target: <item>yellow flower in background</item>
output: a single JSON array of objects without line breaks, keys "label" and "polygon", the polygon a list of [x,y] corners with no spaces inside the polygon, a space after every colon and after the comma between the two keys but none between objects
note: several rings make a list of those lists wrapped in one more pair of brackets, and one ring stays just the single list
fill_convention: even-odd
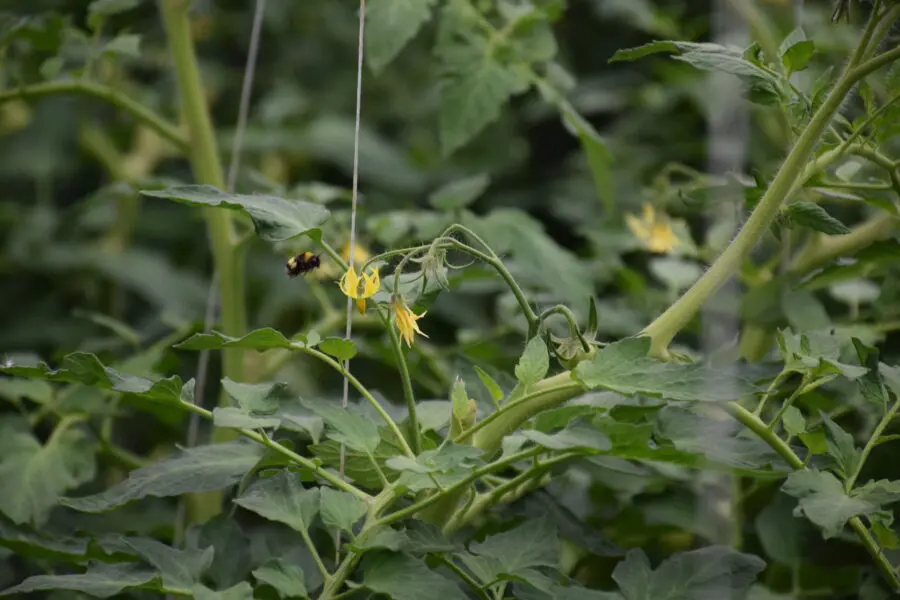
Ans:
[{"label": "yellow flower in background", "polygon": [[343,293],[356,301],[356,306],[361,314],[365,312],[366,304],[366,299],[377,293],[380,288],[380,276],[377,268],[368,273],[364,273],[360,276],[356,272],[352,265],[344,274],[341,278],[340,283],[340,288]]},{"label": "yellow flower in background", "polygon": [[655,253],[671,253],[679,242],[665,214],[657,215],[653,206],[648,203],[644,203],[641,218],[631,214],[625,215],[626,224],[635,237],[641,240],[648,251]]},{"label": "yellow flower in background", "polygon": [[402,297],[394,296],[392,300],[392,307],[394,315],[394,323],[403,339],[410,348],[414,340],[414,335],[417,333],[427,338],[428,336],[422,332],[416,322],[426,315],[427,311],[417,315],[408,307]]},{"label": "yellow flower in background", "polygon": [[[323,261],[321,268],[316,271],[315,279],[324,280],[333,280],[340,272],[340,267],[332,261]],[[365,264],[371,256],[370,252],[357,240],[354,247],[354,265],[358,265]],[[340,252],[340,257],[348,263],[350,254],[349,249],[350,245],[348,241],[342,248]]]},{"label": "yellow flower in background", "polygon": [[[363,245],[356,241],[354,245],[354,264],[363,264],[371,258],[371,255]],[[345,261],[349,262],[350,258],[350,244],[349,240],[343,247],[340,255]]]}]

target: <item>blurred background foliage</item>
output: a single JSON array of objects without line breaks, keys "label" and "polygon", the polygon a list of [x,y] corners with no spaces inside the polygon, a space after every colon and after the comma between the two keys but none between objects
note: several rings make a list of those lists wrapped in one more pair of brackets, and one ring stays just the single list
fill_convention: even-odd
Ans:
[{"label": "blurred background foliage", "polygon": [[[746,209],[760,196],[754,177],[767,179],[783,157],[790,137],[778,107],[751,108],[745,172],[714,178],[701,175],[709,161],[708,122],[719,106],[703,72],[664,56],[608,65],[613,52],[657,39],[708,40],[713,33],[713,2],[693,0],[572,0],[552,26],[558,48],[551,77],[603,138],[609,155],[601,177],[589,169],[578,140],[567,131],[557,110],[532,93],[514,97],[499,117],[468,143],[445,154],[439,132],[439,66],[433,53],[440,20],[431,21],[389,66],[363,75],[360,241],[369,253],[428,240],[455,219],[470,223],[488,239],[539,305],[566,302],[585,320],[591,296],[597,300],[600,338],[607,341],[636,333],[687,288],[732,236],[735,224],[716,217],[723,193]],[[0,104],[0,258],[4,309],[0,314],[0,350],[12,360],[34,355],[53,364],[75,348],[96,353],[107,363],[134,375],[197,373],[197,354],[171,351],[171,343],[202,327],[212,271],[204,223],[191,207],[136,195],[134,188],[191,181],[189,166],[176,148],[117,109],[95,98],[69,94]],[[356,74],[356,2],[347,0],[269,0],[237,192],[280,195],[327,203],[334,214],[323,237],[339,248],[347,242]],[[154,2],[144,1],[93,30],[87,1],[7,0],[0,25],[29,21],[0,55],[0,91],[68,75],[104,82],[178,122],[174,79]],[[596,554],[586,573],[602,581],[616,561],[603,552],[606,542],[666,553],[715,536],[695,511],[705,482],[674,469],[664,475],[613,460],[592,462],[591,486],[559,484],[518,507],[527,512],[542,498],[558,508],[562,523],[585,519],[604,532],[569,531]],[[476,365],[502,380],[521,352],[523,328],[511,315],[515,304],[500,283],[478,266],[451,274],[452,292],[440,295],[421,324],[428,336],[409,355],[420,399],[444,398],[455,375],[471,376]],[[872,341],[888,341],[884,356],[897,356],[891,333],[900,310],[896,269],[879,256],[864,273],[824,282],[801,308],[783,310],[780,294],[760,287],[749,306],[728,299],[715,305],[716,314],[750,323],[795,327],[816,310]],[[255,239],[248,242],[248,301],[251,328],[270,326],[289,334],[314,328],[322,334],[341,332],[343,303],[327,261],[318,277],[287,279],[283,260],[312,246],[271,248]],[[252,18],[251,3],[235,0],[196,0],[193,23],[206,90],[223,152],[231,147]],[[803,554],[800,587],[852,591],[859,586],[856,565],[868,562],[862,551],[838,538],[825,544],[797,520],[753,497],[747,504],[749,549],[789,565]],[[151,455],[184,441],[186,417],[144,404],[120,413],[114,439],[136,454]],[[832,24],[830,3],[809,1],[800,14],[817,51],[811,70],[797,75],[810,80],[846,55],[860,22]],[[385,337],[359,317],[356,375],[393,401],[402,397]],[[624,223],[648,202],[671,217],[681,243],[671,255],[649,255]],[[341,379],[300,357],[278,367],[276,377],[308,396],[338,396]],[[758,4],[782,39],[796,26],[797,6],[788,0],[769,0]],[[165,532],[172,522],[169,507],[141,507],[125,528]],[[106,404],[102,391],[77,387],[73,395],[53,400],[95,414]],[[846,223],[859,222],[869,209],[836,194],[828,209]],[[45,392],[38,384],[24,392],[3,382],[0,391],[13,413],[23,397],[41,403]],[[778,254],[782,248],[770,238],[756,253],[756,265]],[[804,550],[793,553],[777,542],[786,530]],[[680,339],[686,350],[698,351],[696,328]],[[789,587],[790,570],[774,571],[775,587]],[[893,457],[877,449],[875,464],[888,466]],[[0,568],[0,587],[20,578]],[[755,265],[746,266],[743,283],[754,282]],[[872,202],[891,197],[883,190],[873,190]],[[215,360],[208,380],[219,380]],[[207,405],[219,390],[207,388]]]}]

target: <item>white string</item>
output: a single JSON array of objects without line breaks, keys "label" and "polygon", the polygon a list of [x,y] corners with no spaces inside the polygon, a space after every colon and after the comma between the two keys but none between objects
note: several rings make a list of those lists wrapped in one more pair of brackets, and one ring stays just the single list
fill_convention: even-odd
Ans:
[{"label": "white string", "polygon": [[[348,268],[354,268],[356,236],[356,223],[358,196],[359,162],[359,145],[361,114],[363,62],[364,48],[365,10],[365,0],[360,0],[358,43],[355,120],[353,158],[350,235],[349,243]],[[350,362],[347,358],[343,363],[344,374],[342,400],[342,408],[346,410],[348,406],[349,392],[349,368]],[[352,323],[353,299],[347,296],[345,339],[350,340],[352,332]],[[345,468],[346,450],[345,445],[341,442],[339,457],[339,474],[341,478],[345,479]],[[336,552],[340,552],[340,531],[336,536]]]}]

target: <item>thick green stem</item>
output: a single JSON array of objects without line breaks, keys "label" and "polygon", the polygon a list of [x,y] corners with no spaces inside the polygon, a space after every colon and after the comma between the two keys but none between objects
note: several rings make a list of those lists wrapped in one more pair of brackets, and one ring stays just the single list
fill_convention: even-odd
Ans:
[{"label": "thick green stem", "polygon": [[[165,29],[178,83],[182,107],[189,132],[189,155],[196,182],[223,189],[225,184],[216,140],[203,89],[196,55],[191,35],[188,14],[189,2],[185,0],[161,0],[160,5]],[[215,267],[218,276],[222,331],[228,336],[241,336],[246,329],[242,262],[230,212],[222,209],[207,209],[205,213]],[[235,381],[243,381],[243,350],[235,348],[224,350],[224,375]]]},{"label": "thick green stem", "polygon": [[19,98],[26,100],[37,99],[48,96],[68,94],[80,94],[102,100],[129,114],[137,120],[158,133],[164,138],[175,144],[179,149],[185,151],[189,150],[189,144],[177,127],[167,122],[161,117],[139,102],[112,88],[104,85],[80,79],[75,80],[59,81],[31,85],[11,90],[0,92],[0,104]]},{"label": "thick green stem", "polygon": [[[203,89],[188,18],[189,0],[160,0],[159,4],[168,44],[172,57],[180,95],[181,105],[189,133],[189,156],[195,180],[223,190],[225,183],[216,140]],[[205,210],[208,232],[218,284],[221,328],[226,335],[240,337],[246,330],[243,261],[230,212],[222,209],[210,208]],[[199,523],[221,511],[221,492],[191,497],[192,517]],[[238,348],[223,349],[223,375],[235,381],[243,381],[244,351]],[[234,434],[227,430],[214,430],[214,441],[227,439]]]},{"label": "thick green stem", "polygon": [[487,424],[483,425],[473,437],[472,444],[490,454],[496,452],[500,447],[502,438],[515,430],[523,423],[533,416],[546,409],[566,401],[584,392],[586,388],[574,379],[571,371],[567,371],[545,379],[529,387],[528,401],[512,403],[502,409],[496,417]]},{"label": "thick green stem", "polygon": [[849,234],[830,236],[818,236],[816,240],[805,247],[803,251],[796,255],[789,269],[790,274],[803,275],[824,264],[836,258],[853,254],[888,236],[895,227],[896,217],[887,213],[882,213],[855,227]]},{"label": "thick green stem", "polygon": [[798,181],[806,171],[805,167],[822,134],[829,125],[834,115],[855,83],[870,73],[900,57],[900,48],[896,48],[858,65],[850,64],[794,145],[766,192],[740,232],[704,275],[692,285],[690,289],[641,333],[652,338],[651,355],[665,356],[670,342],[675,336],[697,313],[701,307],[737,270],[746,256],[768,229],[783,203],[795,189]]}]

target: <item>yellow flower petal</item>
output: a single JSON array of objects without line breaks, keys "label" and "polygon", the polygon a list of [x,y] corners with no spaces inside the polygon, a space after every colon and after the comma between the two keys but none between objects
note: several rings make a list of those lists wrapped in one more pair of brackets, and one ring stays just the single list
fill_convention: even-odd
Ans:
[{"label": "yellow flower petal", "polygon": [[395,297],[392,302],[394,317],[394,323],[398,330],[402,339],[411,347],[416,332],[426,338],[429,337],[421,331],[416,321],[427,315],[427,311],[417,315],[408,307],[402,298]]},{"label": "yellow flower petal", "polygon": [[625,217],[626,224],[633,235],[643,241],[649,236],[649,231],[643,221],[631,214],[626,214]]},{"label": "yellow flower petal", "polygon": [[359,284],[359,278],[355,271],[355,269],[351,266],[340,279],[340,290],[346,295],[352,298],[357,298],[357,292]]},{"label": "yellow flower petal", "polygon": [[667,216],[663,214],[658,217],[653,206],[649,203],[645,203],[642,208],[642,214],[641,219],[631,214],[625,215],[626,224],[632,234],[640,240],[648,251],[655,253],[671,253],[679,242],[677,237],[672,229]]},{"label": "yellow flower petal", "polygon": [[[367,249],[357,241],[354,245],[354,264],[364,264],[371,256]],[[341,252],[341,256],[344,260],[349,262],[350,258],[350,245],[349,242],[344,245]]]}]

